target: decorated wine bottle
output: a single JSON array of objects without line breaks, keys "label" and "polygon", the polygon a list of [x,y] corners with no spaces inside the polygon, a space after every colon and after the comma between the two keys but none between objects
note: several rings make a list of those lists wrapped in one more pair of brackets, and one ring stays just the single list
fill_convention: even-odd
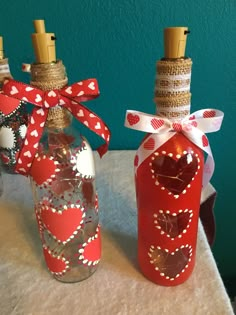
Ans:
[{"label": "decorated wine bottle", "polygon": [[25,108],[25,102],[14,99],[6,96],[2,94],[2,84],[5,79],[12,78],[8,62],[8,58],[5,58],[4,54],[3,45],[3,39],[4,38],[0,37],[0,101],[0,161],[3,171],[10,173],[14,173],[14,171],[17,159],[26,134],[28,117]]},{"label": "decorated wine bottle", "polygon": [[98,149],[100,156],[106,152],[110,136],[109,129],[97,115],[79,102],[96,98],[99,94],[97,79],[89,79],[77,82],[69,86],[65,68],[61,60],[56,60],[55,51],[55,34],[45,32],[44,20],[36,20],[34,23],[36,31],[32,36],[36,57],[36,62],[32,64],[30,69],[31,75],[30,85],[11,80],[4,85],[4,92],[10,96],[12,90],[17,90],[14,96],[35,105],[29,121],[26,138],[18,160],[16,169],[19,173],[30,176],[32,185],[36,216],[43,248],[44,257],[49,270],[55,278],[63,282],[76,282],[87,278],[95,272],[99,264],[101,253],[101,242],[98,209],[98,200],[96,192],[94,159],[92,150],[87,140],[77,132],[72,130],[72,116],[103,138],[107,143]]},{"label": "decorated wine bottle", "polygon": [[[222,112],[215,110],[202,110],[190,115],[190,87],[192,60],[185,56],[186,37],[189,32],[186,27],[177,27],[164,29],[165,57],[157,62],[157,71],[155,91],[156,115],[147,114],[131,110],[127,111],[125,125],[130,128],[147,132],[135,156],[134,164],[135,168],[135,179],[138,214],[138,259],[140,268],[144,275],[152,281],[160,285],[171,286],[181,284],[191,275],[195,263],[200,201],[202,187],[208,183],[214,168],[213,158],[205,132],[217,131],[220,127],[223,116]],[[204,150],[208,156],[204,165]]]}]

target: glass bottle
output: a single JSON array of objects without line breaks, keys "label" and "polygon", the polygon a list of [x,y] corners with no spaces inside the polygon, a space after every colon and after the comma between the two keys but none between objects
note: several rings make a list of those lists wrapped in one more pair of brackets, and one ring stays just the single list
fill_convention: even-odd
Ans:
[{"label": "glass bottle", "polygon": [[[98,202],[96,193],[94,160],[92,150],[87,140],[77,132],[71,130],[71,114],[59,105],[49,109],[43,134],[30,170],[30,177],[32,185],[36,216],[43,248],[44,257],[49,270],[57,280],[64,282],[75,282],[85,279],[94,273],[98,266],[101,253],[101,243],[98,212]],[[31,65],[31,85],[45,91],[58,90],[66,86],[68,81],[65,68],[62,62],[56,61],[54,48],[55,42],[55,34],[45,33],[44,21],[35,21],[36,32],[33,36],[33,40],[37,62]]]},{"label": "glass bottle", "polygon": [[[25,101],[16,101],[7,103],[3,102],[1,97],[0,102],[0,161],[3,171],[10,173],[14,173],[14,170],[18,156],[24,140],[27,128],[27,123],[28,117],[25,108]],[[8,78],[12,78],[8,62],[8,58],[4,58],[3,41],[2,37],[0,37],[0,93],[2,93],[2,85],[4,80]]]},{"label": "glass bottle", "polygon": [[[135,166],[139,165],[136,170],[135,179],[138,214],[138,259],[141,270],[146,277],[159,285],[172,286],[180,284],[187,280],[193,270],[195,262],[200,201],[202,185],[204,158],[202,150],[187,138],[178,128],[182,128],[180,123],[183,118],[190,114],[190,85],[192,60],[184,56],[185,47],[188,30],[182,27],[165,29],[165,58],[157,62],[157,75],[155,91],[155,100],[157,107],[157,116],[151,120],[152,127],[157,130],[164,122],[159,117],[168,118],[172,125],[175,134],[163,141],[165,135],[147,134],[143,140],[140,147],[143,152],[135,157]],[[139,119],[138,114],[128,117],[130,125],[137,123]],[[146,154],[144,159],[141,154]],[[142,157],[142,163],[139,162]]]}]

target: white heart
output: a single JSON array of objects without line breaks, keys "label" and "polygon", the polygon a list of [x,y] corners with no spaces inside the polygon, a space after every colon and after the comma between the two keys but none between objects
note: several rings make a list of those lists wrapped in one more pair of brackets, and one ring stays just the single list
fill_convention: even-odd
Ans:
[{"label": "white heart", "polygon": [[32,147],[37,148],[38,148],[38,143],[37,143]]},{"label": "white heart", "polygon": [[64,105],[65,103],[66,102],[62,99],[60,99],[59,102],[60,105]]},{"label": "white heart", "polygon": [[28,162],[27,167],[29,167],[33,164],[31,163],[29,163]]},{"label": "white heart", "polygon": [[94,82],[91,82],[88,86],[91,90],[95,90],[95,86]]},{"label": "white heart", "polygon": [[65,93],[72,94],[72,89],[73,88],[69,87],[64,91],[67,92]]},{"label": "white heart", "polygon": [[27,147],[28,143],[28,140],[26,138],[24,143]]},{"label": "white heart", "polygon": [[40,125],[40,127],[44,127],[45,123],[46,122],[42,122]]},{"label": "white heart", "polygon": [[18,164],[22,164],[22,161],[19,157],[18,162]]},{"label": "white heart", "polygon": [[49,97],[56,97],[56,93],[52,90],[53,91],[49,91],[48,94]]},{"label": "white heart", "polygon": [[95,124],[95,129],[101,129],[101,125],[100,122],[97,122],[96,126]]},{"label": "white heart", "polygon": [[105,139],[105,135],[104,134],[100,135]]},{"label": "white heart", "polygon": [[10,93],[12,95],[19,93],[17,92],[19,92],[17,88],[14,86],[13,85]]},{"label": "white heart", "polygon": [[84,95],[84,91],[80,91],[77,95],[77,96],[81,96]]},{"label": "white heart", "polygon": [[33,90],[33,88],[29,86],[27,87],[26,87],[25,91],[28,91],[26,92],[31,91]]},{"label": "white heart", "polygon": [[41,108],[37,110],[36,113],[42,116],[44,116],[44,112],[42,108]]},{"label": "white heart", "polygon": [[38,137],[38,133],[37,130],[33,130],[30,134],[32,136]]},{"label": "white heart", "polygon": [[84,123],[87,127],[89,125],[87,121],[84,121]]},{"label": "white heart", "polygon": [[23,97],[22,100],[28,102],[28,99],[25,97]]},{"label": "white heart", "polygon": [[30,123],[33,124],[35,123],[35,121],[33,117],[31,117]]},{"label": "white heart", "polygon": [[48,101],[44,101],[44,104],[45,108],[49,108],[51,106],[46,102]]},{"label": "white heart", "polygon": [[30,158],[32,156],[30,152],[31,151],[26,151],[26,153],[25,151],[23,155],[26,156]]},{"label": "white heart", "polygon": [[78,85],[83,85],[83,82],[78,82]]},{"label": "white heart", "polygon": [[35,102],[37,102],[37,103],[41,101],[42,99],[40,95],[38,94],[36,94]]},{"label": "white heart", "polygon": [[88,115],[92,118],[97,117],[93,114],[91,113]]},{"label": "white heart", "polygon": [[84,115],[84,113],[82,109],[81,108],[77,114],[78,117],[83,117]]}]

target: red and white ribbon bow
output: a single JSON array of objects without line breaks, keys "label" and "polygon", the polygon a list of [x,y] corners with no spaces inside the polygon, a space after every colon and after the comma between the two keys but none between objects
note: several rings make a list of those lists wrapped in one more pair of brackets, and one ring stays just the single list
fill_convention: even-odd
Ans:
[{"label": "red and white ribbon bow", "polygon": [[56,89],[48,91],[43,91],[30,85],[25,84],[14,80],[5,80],[3,86],[3,93],[14,98],[28,102],[37,106],[33,110],[30,118],[24,143],[17,162],[15,171],[26,176],[32,163],[34,157],[37,151],[39,143],[47,117],[49,109],[56,106],[62,106],[71,112],[74,117],[91,130],[104,139],[106,143],[97,149],[101,157],[107,151],[110,139],[110,133],[109,129],[100,117],[80,103],[81,102],[93,99],[99,96],[98,84],[96,79],[88,79],[73,84],[60,89]]},{"label": "red and white ribbon bow", "polygon": [[136,170],[145,159],[153,152],[154,152],[178,132],[182,133],[192,142],[207,153],[207,158],[205,162],[203,174],[203,188],[207,185],[214,171],[214,160],[208,139],[205,133],[215,132],[220,129],[224,115],[222,111],[211,109],[204,109],[195,112],[181,120],[176,121],[172,121],[166,118],[160,116],[156,116],[137,111],[129,110],[126,112],[125,125],[126,127],[145,132],[151,133],[145,140],[139,148],[137,152],[137,156],[135,166]]}]

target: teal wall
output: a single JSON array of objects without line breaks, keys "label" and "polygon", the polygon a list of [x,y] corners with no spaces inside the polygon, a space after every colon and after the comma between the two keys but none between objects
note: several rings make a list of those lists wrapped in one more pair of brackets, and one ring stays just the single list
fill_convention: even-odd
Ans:
[{"label": "teal wall", "polygon": [[[216,169],[212,182],[218,190],[218,197],[215,210],[217,221],[217,237],[214,249],[214,254],[223,277],[231,282],[236,278],[236,211],[234,195],[236,190],[236,152],[233,148],[235,143],[236,129],[236,67],[236,0],[177,0],[173,1],[161,0],[61,0],[19,1],[9,0],[1,2],[0,19],[0,34],[4,36],[5,50],[10,59],[12,72],[17,80],[28,81],[28,75],[21,72],[21,63],[34,61],[30,35],[33,31],[32,19],[45,19],[47,32],[56,32],[57,39],[57,58],[63,59],[71,83],[87,77],[97,77],[100,84],[101,95],[99,99],[86,104],[101,116],[111,128],[112,138],[110,149],[136,149],[144,134],[123,128],[125,109],[134,109],[154,113],[153,94],[156,60],[163,56],[163,47],[162,34],[163,28],[170,26],[189,26],[191,33],[188,38],[187,53],[193,60],[192,85],[192,111],[207,107],[217,108],[226,112],[222,130],[209,136],[216,163]],[[88,131],[88,137],[94,148],[99,144],[99,140]]]}]

